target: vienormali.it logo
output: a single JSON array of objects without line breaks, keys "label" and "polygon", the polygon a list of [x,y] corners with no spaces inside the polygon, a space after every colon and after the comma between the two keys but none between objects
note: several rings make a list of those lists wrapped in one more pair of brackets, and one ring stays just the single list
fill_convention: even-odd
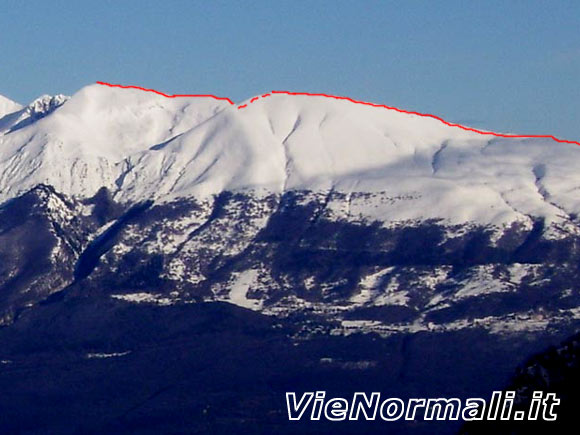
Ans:
[{"label": "vienormali.it logo", "polygon": [[463,401],[457,398],[413,398],[405,400],[391,397],[381,400],[381,393],[377,392],[370,393],[356,392],[351,399],[336,397],[327,399],[325,391],[304,392],[298,400],[296,392],[286,392],[286,399],[289,420],[309,420],[316,421],[324,418],[329,421],[362,420],[374,420],[378,417],[385,421],[410,420],[462,420],[467,421],[492,420],[537,420],[554,421],[558,417],[554,408],[561,403],[554,393],[534,392],[528,410],[514,410],[515,391],[493,392],[489,405],[483,398],[468,398]]}]

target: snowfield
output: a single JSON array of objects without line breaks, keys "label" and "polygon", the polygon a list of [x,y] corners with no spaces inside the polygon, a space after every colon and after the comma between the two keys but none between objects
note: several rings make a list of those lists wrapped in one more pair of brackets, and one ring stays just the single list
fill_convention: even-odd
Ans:
[{"label": "snowfield", "polygon": [[321,192],[364,193],[371,197],[353,196],[346,210],[336,210],[362,219],[388,222],[439,219],[451,224],[474,223],[504,227],[517,222],[530,228],[534,217],[545,218],[547,224],[565,231],[577,231],[570,222],[580,211],[580,181],[576,176],[580,161],[580,147],[544,139],[521,139],[488,137],[445,125],[437,120],[321,97],[274,94],[250,104],[242,110],[224,101],[196,97],[168,98],[141,90],[112,88],[95,84],[84,88],[39,119],[14,129],[22,120],[22,107],[4,98],[0,101],[0,192],[0,201],[5,201],[41,183],[54,186],[57,191],[78,198],[91,197],[104,185],[122,202],[135,202],[151,198],[163,203],[181,197],[207,198],[225,191],[250,191],[258,195],[298,190]]}]

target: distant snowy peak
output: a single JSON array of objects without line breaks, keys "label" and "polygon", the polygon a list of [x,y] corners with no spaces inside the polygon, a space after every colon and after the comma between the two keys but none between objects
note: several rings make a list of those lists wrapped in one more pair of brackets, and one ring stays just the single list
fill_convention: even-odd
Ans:
[{"label": "distant snowy peak", "polygon": [[57,95],[53,96],[47,95],[43,95],[24,107],[4,117],[0,122],[0,133],[12,132],[23,128],[47,116],[63,105],[70,97],[63,95]]},{"label": "distant snowy peak", "polygon": [[22,109],[22,105],[19,104],[1,95],[0,96],[0,119],[7,115],[18,111]]}]

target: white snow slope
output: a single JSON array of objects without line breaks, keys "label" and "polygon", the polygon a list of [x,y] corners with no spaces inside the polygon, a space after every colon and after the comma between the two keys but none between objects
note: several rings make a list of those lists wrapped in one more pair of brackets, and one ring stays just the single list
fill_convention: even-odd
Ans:
[{"label": "white snow slope", "polygon": [[23,108],[22,107],[21,105],[5,97],[0,95],[0,118],[1,118],[6,115],[17,111]]},{"label": "white snow slope", "polygon": [[504,226],[516,221],[529,223],[534,216],[545,217],[549,223],[567,225],[580,211],[580,147],[544,139],[520,139],[485,136],[445,125],[437,120],[330,98],[276,94],[260,99],[241,110],[225,101],[195,97],[168,98],[141,90],[112,88],[96,84],[83,88],[55,111],[27,126],[0,134],[0,203],[41,183],[52,185],[60,192],[77,197],[90,197],[102,186],[109,188],[121,202],[151,199],[166,201],[181,197],[207,197],[225,190],[250,190],[257,194],[279,193],[296,188],[322,192],[369,193],[384,200],[359,204],[354,199],[349,206],[372,219],[395,221],[440,218],[449,223],[471,222]]},{"label": "white snow slope", "polygon": [[20,111],[24,108],[19,104],[1,95],[0,96],[0,132],[3,131],[3,125],[8,124],[15,113]]}]

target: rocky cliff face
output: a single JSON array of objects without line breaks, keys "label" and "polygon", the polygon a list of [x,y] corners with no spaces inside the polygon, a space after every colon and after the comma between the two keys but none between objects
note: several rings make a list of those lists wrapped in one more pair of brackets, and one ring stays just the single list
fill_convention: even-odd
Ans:
[{"label": "rocky cliff face", "polygon": [[[533,332],[576,321],[579,301],[575,287],[578,277],[579,239],[574,233],[557,239],[545,238],[544,222],[538,219],[530,229],[517,224],[498,234],[498,229],[475,225],[449,226],[435,220],[391,227],[379,222],[362,222],[337,212],[355,198],[332,192],[326,195],[303,191],[261,197],[228,191],[208,200],[185,199],[162,204],[143,202],[128,207],[115,203],[105,189],[93,198],[81,202],[64,197],[48,187],[41,186],[6,204],[2,209],[4,271],[3,294],[12,296],[3,300],[6,314],[17,312],[57,292],[66,293],[68,285],[83,281],[110,297],[133,303],[177,304],[206,301],[224,301],[269,315],[313,319],[325,323],[327,333],[346,334],[356,331],[373,332],[386,336],[394,333],[484,328],[494,334]],[[319,329],[305,327],[304,335]],[[375,195],[367,201],[387,200]]]}]

